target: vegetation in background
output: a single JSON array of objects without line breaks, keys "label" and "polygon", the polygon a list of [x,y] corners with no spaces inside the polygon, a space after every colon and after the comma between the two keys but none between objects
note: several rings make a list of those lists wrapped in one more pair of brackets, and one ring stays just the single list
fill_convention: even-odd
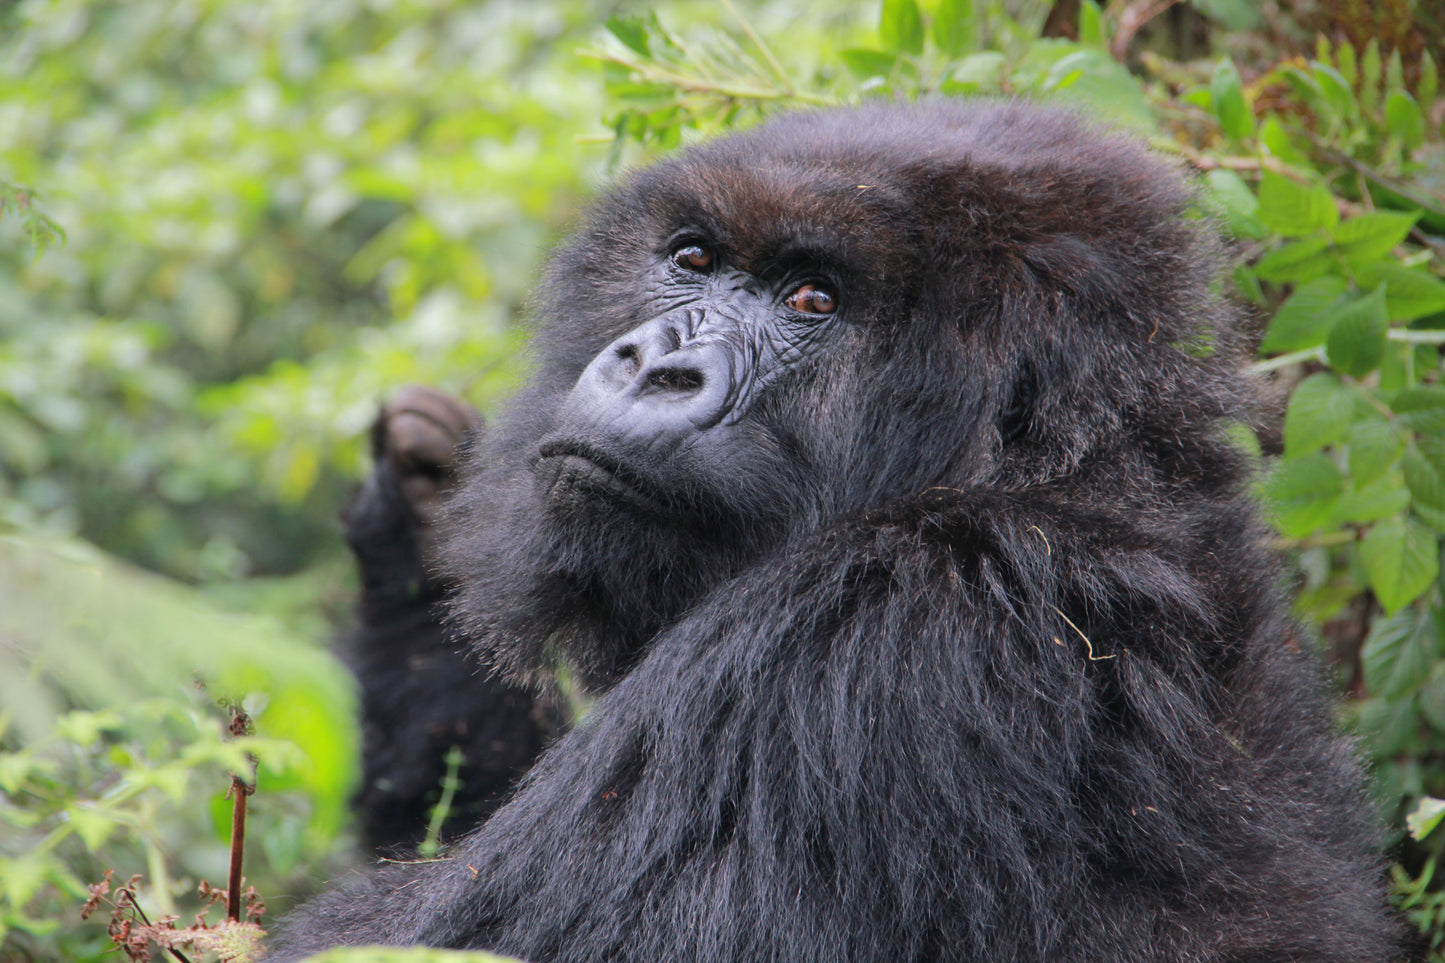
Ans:
[{"label": "vegetation in background", "polygon": [[[208,0],[23,0],[0,8],[0,435],[0,957],[99,960],[109,943],[99,925],[77,921],[88,881],[145,869],[140,899],[152,916],[194,910],[196,880],[223,878],[229,805],[220,798],[240,751],[260,761],[246,869],[274,911],[345,860],[344,808],[355,736],[345,675],[320,649],[350,590],[333,518],[362,468],[362,437],[382,395],[409,381],[438,384],[489,408],[525,369],[525,296],[545,250],[608,171],[776,111],[881,96],[1014,94],[1071,100],[1150,139],[1200,173],[1202,210],[1238,239],[1233,285],[1260,318],[1260,373],[1279,408],[1260,417],[1261,491],[1299,586],[1297,612],[1327,646],[1394,831],[1396,892],[1439,960],[1445,960],[1445,829],[1445,613],[1440,564],[1445,525],[1445,101],[1439,89],[1445,26],[1426,0],[1260,4],[1245,0],[1164,3],[1076,0],[888,0],[861,14],[811,0],[678,0],[602,13],[580,0],[431,0],[400,3]],[[215,696],[244,699],[260,735],[227,742]],[[339,952],[327,960],[476,960],[474,955]]]}]

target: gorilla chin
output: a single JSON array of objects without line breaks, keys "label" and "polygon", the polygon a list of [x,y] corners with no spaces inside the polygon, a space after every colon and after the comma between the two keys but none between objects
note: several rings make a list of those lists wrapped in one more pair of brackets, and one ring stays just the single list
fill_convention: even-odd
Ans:
[{"label": "gorilla chin", "polygon": [[439,530],[453,632],[504,673],[535,680],[562,662],[599,695],[586,720],[549,746],[502,806],[440,861],[391,864],[319,898],[284,924],[274,953],[284,961],[339,943],[483,948],[532,961],[974,961],[1075,963],[1386,963],[1400,954],[1360,768],[1334,729],[1319,669],[1288,615],[1249,488],[1251,467],[1222,429],[1251,410],[1238,311],[1218,294],[1228,259],[1191,208],[1191,185],[1138,143],[1057,109],[1022,102],[935,100],[792,114],[676,154],[614,187],[555,254],[541,290],[532,379],[471,452]]}]

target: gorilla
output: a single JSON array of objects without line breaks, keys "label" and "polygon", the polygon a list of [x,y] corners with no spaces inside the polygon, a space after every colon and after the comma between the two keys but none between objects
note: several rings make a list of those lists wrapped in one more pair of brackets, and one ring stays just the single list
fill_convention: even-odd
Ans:
[{"label": "gorilla", "polygon": [[1314,655],[1289,618],[1249,491],[1250,465],[1224,431],[1251,410],[1238,317],[1220,294],[1223,257],[1180,174],[1133,141],[1058,109],[1021,102],[938,100],[792,114],[682,152],[623,181],[555,254],[538,296],[534,376],[484,439],[473,445],[438,529],[441,581],[451,588],[447,629],[505,677],[534,683],[562,670],[598,695],[588,715],[543,751],[503,805],[439,861],[390,863],[319,898],[282,925],[275,954],[285,961],[340,943],[483,948],[534,961],[1250,961],[1397,960],[1400,930],[1387,904],[1360,768],[1333,726]]}]

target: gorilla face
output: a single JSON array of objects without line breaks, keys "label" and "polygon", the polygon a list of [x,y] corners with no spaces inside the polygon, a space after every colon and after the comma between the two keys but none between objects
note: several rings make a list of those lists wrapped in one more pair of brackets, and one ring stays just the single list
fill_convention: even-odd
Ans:
[{"label": "gorilla face", "polygon": [[[797,540],[937,487],[1005,486],[1061,479],[1120,435],[1131,407],[1155,409],[1194,361],[1170,347],[1192,339],[1180,320],[1197,317],[1209,266],[1180,262],[1189,228],[1159,211],[1182,205],[1183,189],[1117,202],[1133,182],[1160,183],[1154,166],[1129,144],[1088,139],[1079,123],[1040,124],[1023,106],[981,110],[935,104],[789,116],[752,132],[701,146],[634,175],[598,204],[579,232],[556,253],[539,298],[536,375],[472,460],[472,479],[453,506],[445,571],[458,588],[454,622],[495,664],[523,677],[567,661],[593,686],[607,687],[625,673],[658,630],[745,567]],[[1190,371],[1190,417],[1207,419],[1233,402],[1211,401],[1207,380]]]},{"label": "gorilla face", "polygon": [[715,521],[726,514],[726,465],[751,448],[748,429],[739,427],[771,384],[839,338],[841,285],[819,258],[805,255],[767,265],[765,275],[749,270],[713,239],[692,228],[673,238],[646,269],[645,321],[605,347],[587,366],[559,407],[557,428],[542,440],[534,467],[542,500],[555,515],[624,511],[638,515],[637,524]]}]

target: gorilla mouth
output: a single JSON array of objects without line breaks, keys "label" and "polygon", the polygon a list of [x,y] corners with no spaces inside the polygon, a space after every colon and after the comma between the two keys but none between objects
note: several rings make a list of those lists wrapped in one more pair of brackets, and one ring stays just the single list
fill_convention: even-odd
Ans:
[{"label": "gorilla mouth", "polygon": [[640,479],[618,460],[584,443],[569,441],[550,441],[543,444],[532,467],[540,485],[541,494],[550,504],[567,509],[584,508],[590,498],[604,497],[655,517],[671,516],[676,513]]}]

